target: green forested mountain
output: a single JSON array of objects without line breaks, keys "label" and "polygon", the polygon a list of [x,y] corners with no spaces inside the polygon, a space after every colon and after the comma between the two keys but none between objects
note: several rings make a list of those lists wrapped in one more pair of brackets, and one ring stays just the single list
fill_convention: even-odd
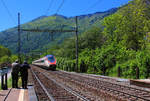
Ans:
[{"label": "green forested mountain", "polygon": [[112,76],[117,76],[117,72],[119,67],[121,72],[121,77],[126,78],[136,78],[136,70],[140,69],[139,70],[139,78],[146,78],[150,77],[150,0],[133,0],[128,3],[128,4],[121,7],[120,8],[117,12],[104,18],[103,23],[102,21],[103,28],[98,27],[94,27],[90,28],[81,34],[79,38],[79,69],[75,68],[75,45],[74,41],[75,41],[73,38],[69,40],[64,41],[60,46],[56,46],[50,49],[49,49],[48,53],[51,53],[57,56],[58,66],[61,70],[62,69],[70,71],[74,71],[92,73],[107,75]]},{"label": "green forested mountain", "polygon": [[[46,47],[49,48],[57,44],[60,44],[66,38],[74,36],[74,33],[53,33],[54,36],[53,37],[54,41],[51,40],[51,33],[41,33],[33,32],[35,33],[29,32],[21,32],[21,51],[26,53],[32,51],[30,50],[43,49],[41,50],[45,49],[42,47]],[[32,21],[25,24],[21,25],[21,28],[32,29],[54,29],[74,29],[75,25],[75,17],[72,17],[68,18],[64,16],[58,15],[54,15],[50,16],[42,16],[33,20]],[[92,26],[96,26],[101,27],[101,20],[105,17],[117,11],[117,9],[115,8],[104,12],[98,12],[94,14],[84,15],[82,15],[78,17],[79,33],[83,32],[88,29],[92,27]],[[17,51],[17,42],[18,38],[17,33],[17,27],[16,27],[4,31],[0,33],[0,44],[1,44],[8,48],[14,53],[18,52]]]}]

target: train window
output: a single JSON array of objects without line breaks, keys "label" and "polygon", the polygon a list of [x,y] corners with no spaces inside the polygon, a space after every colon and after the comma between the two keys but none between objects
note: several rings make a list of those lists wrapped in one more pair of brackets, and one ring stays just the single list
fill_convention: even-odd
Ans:
[{"label": "train window", "polygon": [[48,56],[48,60],[51,62],[54,62],[55,60],[53,56],[49,57]]},{"label": "train window", "polygon": [[41,62],[44,62],[44,60],[41,60]]}]

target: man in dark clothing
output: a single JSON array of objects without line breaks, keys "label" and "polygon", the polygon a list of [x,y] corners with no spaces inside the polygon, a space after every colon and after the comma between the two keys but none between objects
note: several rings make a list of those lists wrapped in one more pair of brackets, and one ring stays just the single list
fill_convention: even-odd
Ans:
[{"label": "man in dark clothing", "polygon": [[16,60],[13,64],[12,62],[12,74],[11,72],[12,78],[12,88],[18,88],[18,76],[20,68],[20,64],[18,62],[20,61]]},{"label": "man in dark clothing", "polygon": [[29,64],[25,61],[22,65],[20,70],[21,74],[22,83],[22,87],[25,89],[27,89],[27,85],[28,77],[28,69],[30,68]]}]

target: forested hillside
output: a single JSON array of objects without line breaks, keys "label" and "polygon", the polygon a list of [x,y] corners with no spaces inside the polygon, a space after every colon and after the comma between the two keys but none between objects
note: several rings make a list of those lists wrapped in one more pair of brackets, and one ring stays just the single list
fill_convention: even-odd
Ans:
[{"label": "forested hillside", "polygon": [[133,0],[119,9],[116,13],[109,16],[105,18],[103,22],[104,30],[99,27],[93,27],[81,34],[79,38],[79,67],[77,70],[75,67],[75,42],[74,38],[70,38],[70,40],[64,41],[62,45],[57,45],[50,49],[48,52],[57,56],[58,66],[61,69],[72,71],[84,72],[100,74],[112,76],[117,76],[118,67],[119,68],[121,68],[121,77],[128,78],[136,78],[136,69],[139,68],[140,79],[141,78],[148,78],[150,75],[150,34],[150,0]]},{"label": "forested hillside", "polygon": [[[21,52],[23,53],[27,53],[32,51],[30,50],[43,50],[47,48],[49,48],[55,45],[62,43],[64,39],[75,36],[74,35],[74,33],[53,33],[53,39],[55,40],[51,40],[51,33],[47,33],[29,32],[21,32]],[[53,15],[51,16],[42,16],[35,19],[25,24],[21,25],[21,28],[32,29],[70,29],[74,29],[75,27],[75,17],[72,17],[68,18],[64,16],[58,15]],[[111,9],[105,12],[98,12],[94,14],[82,15],[78,17],[78,20],[79,34],[92,27],[93,26],[103,27],[101,25],[101,20],[105,17],[117,11],[116,7],[115,9]],[[0,44],[1,44],[8,48],[14,53],[18,52],[17,51],[17,42],[18,38],[17,31],[17,27],[16,27],[4,31],[0,33]]]}]

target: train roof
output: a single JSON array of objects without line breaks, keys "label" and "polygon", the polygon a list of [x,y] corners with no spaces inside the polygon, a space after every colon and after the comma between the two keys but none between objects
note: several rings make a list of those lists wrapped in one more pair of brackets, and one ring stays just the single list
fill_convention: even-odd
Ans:
[{"label": "train roof", "polygon": [[46,55],[46,57],[53,57],[55,55]]},{"label": "train roof", "polygon": [[46,55],[46,56],[32,62],[42,61],[40,60],[42,60],[49,57],[54,57],[54,55]]}]

